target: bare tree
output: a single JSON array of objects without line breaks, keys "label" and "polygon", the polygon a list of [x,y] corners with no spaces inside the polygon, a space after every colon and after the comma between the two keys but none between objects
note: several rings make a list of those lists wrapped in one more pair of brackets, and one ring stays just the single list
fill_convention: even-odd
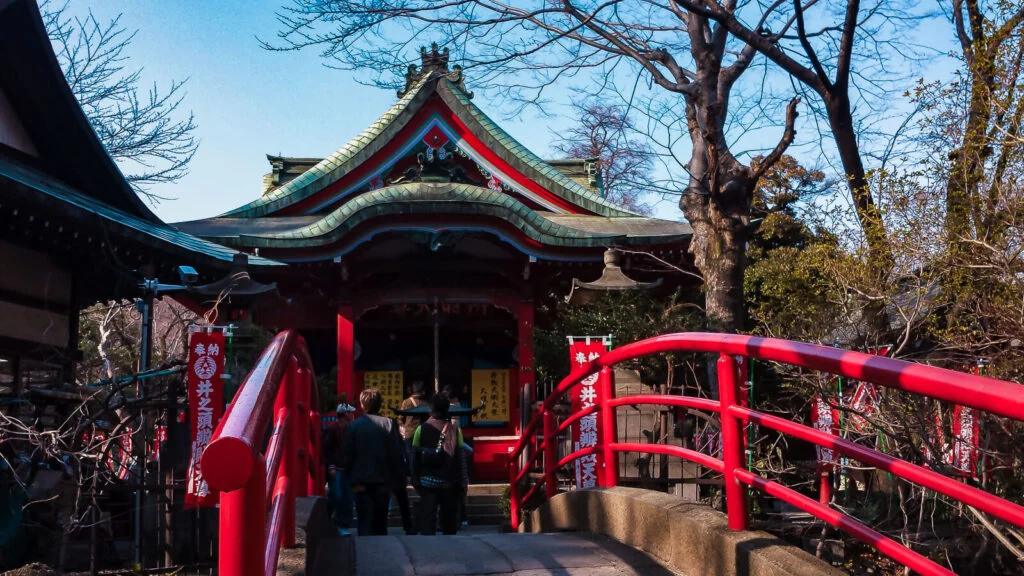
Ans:
[{"label": "bare tree", "polygon": [[185,81],[172,81],[164,91],[155,84],[147,90],[141,84],[142,68],[130,68],[128,51],[135,34],[120,24],[120,16],[101,23],[91,11],[83,18],[69,15],[68,4],[58,5],[47,1],[42,4],[44,20],[54,49],[71,89],[108,153],[126,173],[126,178],[136,191],[153,203],[163,199],[149,190],[150,185],[177,181],[187,174],[189,163],[197,151],[199,142],[195,135],[197,125],[191,112],[186,113],[180,108],[185,96]]},{"label": "bare tree", "polygon": [[[675,96],[675,107],[684,111],[691,152],[680,207],[695,231],[690,249],[705,281],[706,308],[712,328],[732,333],[742,328],[744,247],[748,231],[750,203],[758,177],[778,160],[795,137],[796,98],[788,105],[783,135],[756,170],[732,153],[726,131],[731,95],[738,79],[749,67],[757,51],[736,41],[725,27],[717,25],[701,11],[682,9],[677,2],[609,2],[578,4],[571,1],[520,3],[514,6],[489,0],[378,2],[343,0],[296,0],[280,13],[279,44],[264,43],[269,49],[290,50],[315,47],[336,67],[404,72],[407,65],[400,57],[412,42],[435,39],[456,51],[466,68],[479,70],[483,86],[534,89],[536,95],[556,81],[592,70],[607,76],[624,69]],[[735,9],[737,0],[725,2]]]},{"label": "bare tree", "polygon": [[600,175],[605,198],[629,210],[645,214],[651,214],[651,208],[643,201],[643,196],[653,190],[654,186],[651,178],[654,154],[649,143],[640,137],[623,107],[596,102],[577,101],[572,104],[573,111],[578,115],[578,122],[559,136],[554,146],[556,150],[572,158],[598,158]]},{"label": "bare tree", "polygon": [[874,97],[882,102],[890,92],[882,84],[894,68],[891,58],[898,55],[904,64],[912,59],[909,46],[903,33],[922,16],[912,12],[913,3],[888,0],[831,2],[816,0],[779,0],[757,4],[761,10],[752,9],[738,13],[735,2],[724,0],[677,0],[682,9],[694,11],[718,23],[769,59],[816,95],[839,154],[859,222],[869,249],[868,263],[881,276],[888,275],[892,266],[892,254],[883,220],[871,193],[860,142],[862,126],[855,114],[855,98]]},{"label": "bare tree", "polygon": [[[963,88],[969,91],[965,116],[961,116],[960,142],[950,153],[951,166],[946,193],[946,228],[951,249],[971,236],[990,241],[988,235],[998,232],[998,206],[1006,195],[1002,190],[1003,179],[1012,156],[1019,145],[1023,107],[1018,103],[1022,62],[1024,58],[1024,40],[1019,36],[1024,17],[1024,6],[1019,2],[981,2],[977,0],[953,0],[952,16],[968,82]],[[986,191],[986,163],[995,153],[999,154],[991,184]],[[982,213],[988,214],[988,219],[979,218]]]}]

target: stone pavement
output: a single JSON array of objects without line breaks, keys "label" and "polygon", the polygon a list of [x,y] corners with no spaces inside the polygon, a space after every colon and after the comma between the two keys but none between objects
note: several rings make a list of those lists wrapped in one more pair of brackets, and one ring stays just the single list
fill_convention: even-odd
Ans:
[{"label": "stone pavement", "polygon": [[518,576],[659,576],[681,575],[660,564],[650,556],[602,536],[572,533],[537,534],[499,533],[492,530],[471,530],[455,536],[411,536],[397,535],[355,538],[356,572],[357,576],[464,576],[473,575]]}]

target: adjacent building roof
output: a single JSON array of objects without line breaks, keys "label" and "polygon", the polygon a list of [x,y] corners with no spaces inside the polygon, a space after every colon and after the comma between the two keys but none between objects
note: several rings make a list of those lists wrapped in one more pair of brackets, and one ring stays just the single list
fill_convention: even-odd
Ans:
[{"label": "adjacent building roof", "polygon": [[160,221],[134,192],[98,139],[68,85],[55,55],[35,0],[0,0],[0,83],[20,119],[30,131],[40,159],[45,162],[45,170],[76,189],[82,194],[138,218],[155,223]]},{"label": "adjacent building roof", "polygon": [[[229,266],[237,250],[180,231],[162,222],[140,199],[107,153],[68,86],[53,50],[35,0],[0,0],[0,86],[5,97],[0,116],[18,124],[30,140],[31,146],[20,149],[0,143],[0,193],[0,204],[9,197],[97,226],[118,235],[142,241],[163,254],[172,254],[186,262],[204,260]],[[277,265],[281,263],[257,257],[249,260],[256,266]]]}]

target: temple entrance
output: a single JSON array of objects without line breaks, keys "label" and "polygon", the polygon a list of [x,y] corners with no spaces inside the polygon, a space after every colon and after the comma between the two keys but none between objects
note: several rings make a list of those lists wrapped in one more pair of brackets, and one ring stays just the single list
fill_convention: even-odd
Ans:
[{"label": "temple entrance", "polygon": [[384,397],[384,411],[388,416],[411,393],[414,382],[422,381],[428,398],[447,387],[463,406],[484,406],[475,416],[462,418],[461,425],[468,443],[481,450],[480,457],[474,456],[474,472],[486,479],[500,479],[503,474],[503,462],[499,463],[489,445],[498,439],[503,442],[515,435],[519,426],[519,407],[517,346],[518,336],[515,316],[507,310],[488,303],[431,303],[383,305],[369,310],[355,320],[354,329],[358,355],[355,361],[355,372],[361,388],[376,387]]},{"label": "temple entrance", "polygon": [[378,307],[365,313],[355,321],[355,336],[359,351],[355,366],[356,372],[397,371],[402,372],[403,398],[414,381],[422,381],[429,395],[448,386],[459,395],[460,400],[468,400],[472,395],[472,371],[484,369],[511,369],[516,366],[515,351],[517,342],[514,317],[509,311],[487,304],[400,304]]}]

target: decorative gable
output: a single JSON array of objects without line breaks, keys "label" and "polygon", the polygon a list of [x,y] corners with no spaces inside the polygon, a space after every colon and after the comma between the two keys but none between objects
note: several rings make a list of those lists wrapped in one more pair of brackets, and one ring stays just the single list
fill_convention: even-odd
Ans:
[{"label": "decorative gable", "polygon": [[[429,52],[424,49],[422,69],[410,68],[406,89],[400,92],[400,101],[368,129],[333,154],[321,160],[270,158],[274,171],[264,179],[264,196],[223,216],[228,217],[301,216],[323,215],[361,195],[387,186],[399,184],[447,182],[472,185],[506,194],[533,210],[554,214],[617,217],[637,216],[608,202],[589,185],[590,178],[575,180],[536,156],[503,131],[470,101],[471,95],[463,88],[461,70],[448,71],[446,54],[433,47]],[[301,166],[300,161],[316,162],[297,177],[293,171]]]}]

